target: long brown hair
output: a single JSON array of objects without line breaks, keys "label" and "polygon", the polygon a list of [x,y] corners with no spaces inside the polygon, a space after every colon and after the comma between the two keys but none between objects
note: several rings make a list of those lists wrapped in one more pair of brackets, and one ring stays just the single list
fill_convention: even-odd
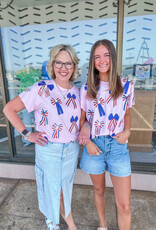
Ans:
[{"label": "long brown hair", "polygon": [[87,85],[87,96],[91,98],[96,98],[98,86],[100,85],[99,71],[95,68],[94,57],[95,49],[101,45],[105,46],[109,51],[110,55],[110,68],[108,77],[109,81],[109,88],[111,92],[112,97],[116,99],[123,93],[123,89],[120,77],[117,73],[117,57],[115,48],[112,42],[106,39],[102,39],[104,40],[100,40],[96,41],[92,47],[90,55],[89,67]]}]

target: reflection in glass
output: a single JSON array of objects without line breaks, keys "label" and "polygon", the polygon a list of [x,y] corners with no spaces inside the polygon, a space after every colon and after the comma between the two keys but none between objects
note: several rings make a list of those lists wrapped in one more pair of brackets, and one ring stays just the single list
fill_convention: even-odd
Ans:
[{"label": "reflection in glass", "polygon": [[[105,38],[111,40],[116,46],[117,22],[116,18],[117,14],[117,8],[112,6],[113,1],[83,1],[85,0],[77,1],[73,0],[69,1],[53,1],[53,5],[50,0],[36,1],[36,5],[35,7],[31,1],[25,1],[14,1],[9,9],[9,13],[3,9],[2,14],[2,29],[1,27],[2,40],[7,78],[8,88],[10,99],[14,98],[17,95],[35,82],[48,79],[46,68],[47,61],[49,58],[49,50],[54,46],[61,43],[69,44],[74,47],[80,60],[79,65],[80,71],[80,75],[77,81],[74,83],[79,87],[86,81],[88,70],[88,63],[91,46],[97,40]],[[24,141],[19,133],[15,129],[14,132],[17,154],[34,154],[34,145]],[[18,113],[20,117],[28,129],[34,131],[34,117],[33,113],[29,114],[24,110]]]},{"label": "reflection in glass", "polygon": [[125,6],[124,34],[123,49],[123,53],[122,74],[127,77],[133,80],[135,87],[135,92],[136,102],[131,111],[132,118],[131,127],[132,134],[129,140],[129,145],[131,152],[131,158],[132,162],[156,163],[156,119],[155,121],[156,115],[156,60],[155,43],[155,39],[156,5],[155,1],[151,0],[149,4],[140,0],[135,4],[131,3],[129,6]]}]

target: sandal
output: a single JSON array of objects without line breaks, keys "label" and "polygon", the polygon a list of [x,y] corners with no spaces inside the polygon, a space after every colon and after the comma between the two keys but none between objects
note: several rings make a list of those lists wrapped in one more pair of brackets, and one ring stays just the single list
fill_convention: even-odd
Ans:
[{"label": "sandal", "polygon": [[45,221],[48,228],[48,230],[60,230],[59,225],[58,224],[54,225],[52,221],[46,218]]}]

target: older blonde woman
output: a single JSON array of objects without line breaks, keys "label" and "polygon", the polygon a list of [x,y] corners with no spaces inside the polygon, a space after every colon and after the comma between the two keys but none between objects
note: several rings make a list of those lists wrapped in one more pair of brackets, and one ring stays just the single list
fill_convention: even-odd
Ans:
[{"label": "older blonde woman", "polygon": [[[50,52],[50,58],[47,67],[51,80],[42,81],[30,87],[8,103],[3,110],[7,118],[12,124],[21,134],[25,139],[36,144],[35,149],[35,169],[37,185],[39,209],[45,216],[48,229],[53,230],[59,230],[59,217],[60,211],[68,226],[69,230],[76,230],[71,211],[71,200],[72,196],[73,180],[77,164],[79,152],[79,144],[77,140],[79,132],[80,106],[79,95],[79,89],[70,83],[78,78],[78,59],[74,50],[71,46],[61,44],[52,48]],[[28,112],[34,111],[35,115],[35,127],[37,132],[32,133],[28,131],[16,113],[25,108],[26,108]]]}]

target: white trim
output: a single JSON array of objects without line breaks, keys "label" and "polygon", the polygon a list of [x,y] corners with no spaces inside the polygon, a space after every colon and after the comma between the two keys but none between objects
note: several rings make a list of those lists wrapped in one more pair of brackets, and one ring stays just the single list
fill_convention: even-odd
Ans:
[{"label": "white trim", "polygon": [[[131,186],[133,190],[150,191],[156,192],[156,175],[146,174],[132,173],[131,178]],[[79,169],[77,169],[76,174],[74,179],[74,183],[76,184],[91,185],[92,185],[92,183],[89,175],[86,173]],[[109,173],[107,171],[106,174],[106,186],[109,187],[113,187],[112,184]]]},{"label": "white trim", "polygon": [[[0,163],[0,177],[2,178],[21,179],[28,179],[35,180],[35,177],[34,166],[30,165],[24,165],[4,163]],[[146,174],[132,173],[132,189],[137,190],[147,191],[151,191],[156,192],[156,182],[155,184],[156,179],[156,175]],[[92,183],[89,175],[81,170],[82,169],[78,169],[77,168],[76,173],[74,180],[74,184],[87,185],[92,185]],[[112,187],[112,185],[109,173],[106,173],[106,186],[108,187]]]}]

